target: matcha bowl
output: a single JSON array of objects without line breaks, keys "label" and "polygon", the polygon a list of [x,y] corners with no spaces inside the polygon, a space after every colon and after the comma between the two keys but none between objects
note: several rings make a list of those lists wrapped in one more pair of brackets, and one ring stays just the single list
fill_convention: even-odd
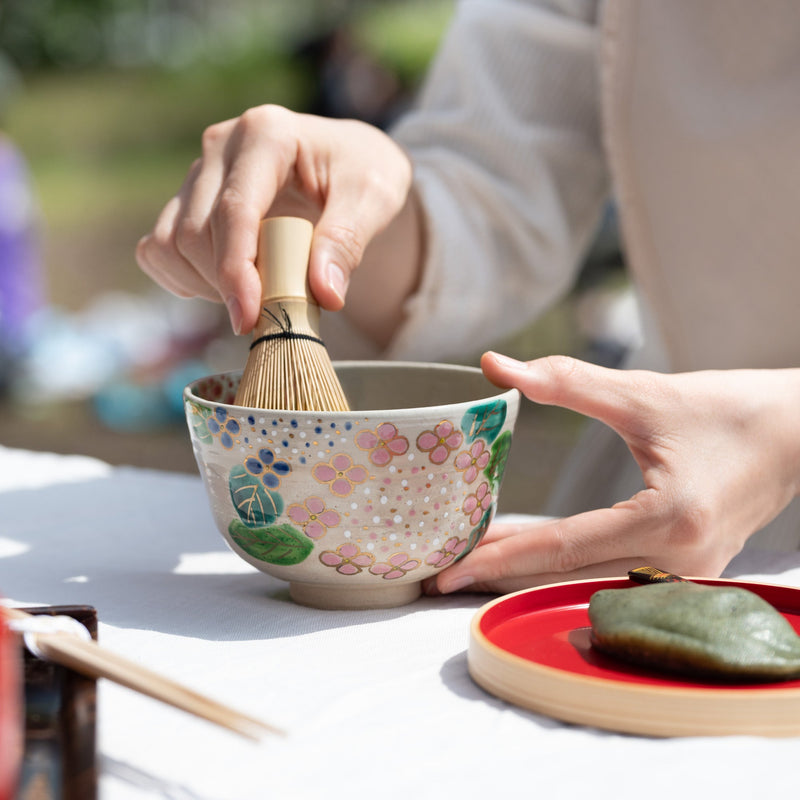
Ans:
[{"label": "matcha bowl", "polygon": [[493,519],[519,407],[519,392],[495,388],[477,368],[445,364],[361,361],[334,364],[351,407],[347,413],[251,409],[232,404],[240,373],[211,375],[191,383],[184,391],[184,405],[194,452],[216,524],[231,549],[251,565],[288,583],[293,601],[320,608],[374,608],[398,606],[415,600],[421,594],[421,581],[441,571],[475,547]]}]

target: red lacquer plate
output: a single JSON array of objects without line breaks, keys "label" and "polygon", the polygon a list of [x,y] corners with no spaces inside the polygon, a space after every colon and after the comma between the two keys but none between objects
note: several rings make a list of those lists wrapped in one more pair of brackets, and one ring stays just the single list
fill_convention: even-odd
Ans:
[{"label": "red lacquer plate", "polygon": [[[554,584],[503,596],[483,606],[472,620],[468,658],[470,675],[486,691],[510,703],[568,722],[635,734],[658,736],[754,735],[773,736],[800,736],[800,680],[763,683],[720,683],[697,681],[630,666],[597,652],[591,645],[588,606],[592,594],[601,589],[631,588],[639,585],[624,577]],[[774,605],[800,633],[800,589],[770,584],[720,579],[692,579],[702,584],[739,586],[755,593]]]}]

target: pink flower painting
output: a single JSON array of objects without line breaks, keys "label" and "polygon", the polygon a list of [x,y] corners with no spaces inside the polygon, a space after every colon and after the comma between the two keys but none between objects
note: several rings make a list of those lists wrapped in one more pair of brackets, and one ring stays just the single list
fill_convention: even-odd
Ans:
[{"label": "pink flower painting", "polygon": [[296,524],[302,528],[305,535],[314,540],[322,538],[330,528],[336,527],[341,521],[340,514],[335,510],[326,508],[324,501],[320,497],[311,496],[302,503],[292,504],[287,509],[287,514]]},{"label": "pink flower painting", "polygon": [[356,437],[356,443],[360,449],[370,451],[369,460],[377,466],[385,466],[391,462],[394,457],[403,455],[407,452],[409,444],[406,437],[400,435],[395,425],[388,421],[379,425],[374,431],[368,430],[361,431]]},{"label": "pink flower painting", "polygon": [[347,497],[354,491],[355,485],[362,483],[368,479],[368,472],[363,466],[355,465],[349,455],[341,453],[332,457],[329,462],[317,464],[312,471],[314,478],[321,483],[327,483],[332,493],[339,497]]},{"label": "pink flower painting", "polygon": [[409,572],[417,568],[421,563],[419,559],[413,559],[404,553],[398,553],[393,555],[385,562],[372,565],[369,570],[372,574],[380,576],[386,580],[393,580],[403,577]]},{"label": "pink flower painting", "polygon": [[491,457],[491,453],[486,447],[483,439],[477,439],[467,451],[463,451],[458,454],[454,463],[457,470],[464,472],[464,481],[469,484],[473,482],[489,463]]},{"label": "pink flower painting", "polygon": [[442,548],[430,553],[426,559],[426,563],[437,568],[443,568],[451,564],[465,549],[467,545],[467,539],[460,539],[455,536],[447,540]]},{"label": "pink flower painting", "polygon": [[464,502],[463,509],[464,513],[468,515],[470,524],[474,526],[478,524],[486,510],[491,506],[492,497],[488,482],[484,481],[477,488],[475,492],[467,496]]},{"label": "pink flower painting", "polygon": [[337,547],[335,551],[328,550],[320,554],[319,559],[326,566],[334,568],[342,575],[354,575],[373,564],[374,556],[361,550],[356,544],[346,543]]},{"label": "pink flower painting", "polygon": [[440,465],[446,462],[451,452],[461,446],[463,439],[463,435],[449,420],[445,420],[436,425],[433,431],[429,430],[424,431],[417,437],[416,446],[423,452],[427,452],[431,463]]}]

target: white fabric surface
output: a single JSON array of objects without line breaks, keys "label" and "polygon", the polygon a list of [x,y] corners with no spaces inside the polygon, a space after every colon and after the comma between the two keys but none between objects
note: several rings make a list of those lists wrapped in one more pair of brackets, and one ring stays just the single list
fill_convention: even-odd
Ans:
[{"label": "white fabric surface", "polygon": [[[90,603],[99,610],[100,643],[207,694],[286,728],[290,735],[253,744],[194,717],[104,681],[100,685],[98,713],[101,800],[138,800],[152,797],[215,800],[262,798],[508,798],[513,797],[612,798],[640,792],[656,798],[669,796],[745,798],[795,787],[800,740],[749,737],[649,739],[566,725],[499,701],[478,688],[468,676],[466,657],[470,621],[487,596],[470,595],[421,600],[402,609],[327,613],[290,603],[284,584],[254,570],[227,550],[213,523],[199,477],[108,466],[93,460],[0,448],[0,593],[18,604]],[[732,565],[728,573],[800,586],[800,555],[749,551]]]}]

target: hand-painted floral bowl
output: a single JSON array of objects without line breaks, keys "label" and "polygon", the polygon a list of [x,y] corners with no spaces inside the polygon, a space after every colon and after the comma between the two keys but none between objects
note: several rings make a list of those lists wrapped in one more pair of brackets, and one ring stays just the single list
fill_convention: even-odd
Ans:
[{"label": "hand-painted floral bowl", "polygon": [[494,514],[519,406],[518,390],[498,390],[477,368],[429,363],[377,362],[340,362],[334,366],[353,410],[346,412],[272,411],[232,405],[240,373],[215,374],[191,383],[184,391],[185,409],[194,451],[218,528],[233,551],[258,569],[289,582],[290,596],[298,603],[324,608],[370,608],[400,606],[419,597],[422,579],[434,575],[471,550],[480,541]]}]

